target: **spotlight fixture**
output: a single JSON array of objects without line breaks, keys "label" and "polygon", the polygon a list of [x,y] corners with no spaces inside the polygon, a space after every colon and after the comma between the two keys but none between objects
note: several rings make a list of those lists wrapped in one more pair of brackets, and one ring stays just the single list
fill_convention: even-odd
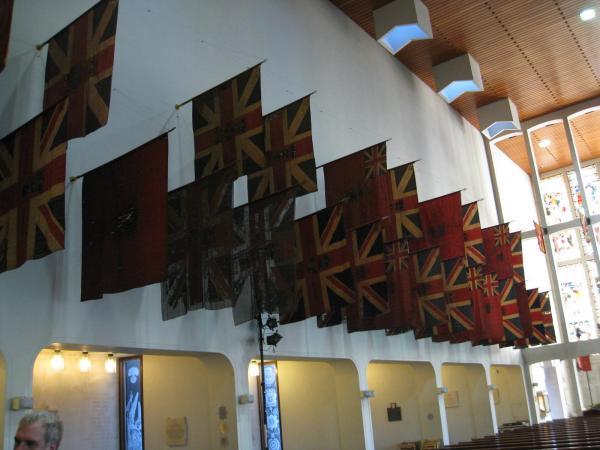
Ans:
[{"label": "spotlight fixture", "polygon": [[268,330],[274,331],[278,326],[278,322],[276,317],[272,316],[271,316],[267,319],[266,324],[266,326],[270,329]]},{"label": "spotlight fixture", "polygon": [[381,45],[387,49],[390,53],[395,54],[413,40],[431,39],[433,35],[428,10],[421,0],[395,0],[373,11],[376,38]]},{"label": "spotlight fixture", "polygon": [[91,362],[87,351],[83,351],[81,357],[79,361],[79,368],[81,372],[89,372],[91,368]]},{"label": "spotlight fixture", "polygon": [[278,333],[276,332],[266,337],[266,341],[267,345],[270,345],[276,347],[277,345],[281,340],[283,337]]},{"label": "spotlight fixture", "polygon": [[543,139],[539,141],[538,145],[542,148],[549,148],[551,145],[551,140],[549,139]]},{"label": "spotlight fixture", "polygon": [[588,8],[583,10],[580,12],[580,17],[582,21],[587,21],[591,20],[595,18],[596,14],[595,10],[592,8]]},{"label": "spotlight fixture", "polygon": [[249,376],[254,377],[258,377],[260,374],[260,369],[259,365],[256,361],[252,360],[249,366]]},{"label": "spotlight fixture", "polygon": [[55,351],[54,349],[54,354],[51,359],[51,368],[55,371],[60,371],[64,370],[65,365],[63,356],[62,355],[60,350],[56,349]]},{"label": "spotlight fixture", "polygon": [[109,353],[105,362],[105,369],[107,373],[116,373],[116,360],[113,353]]}]

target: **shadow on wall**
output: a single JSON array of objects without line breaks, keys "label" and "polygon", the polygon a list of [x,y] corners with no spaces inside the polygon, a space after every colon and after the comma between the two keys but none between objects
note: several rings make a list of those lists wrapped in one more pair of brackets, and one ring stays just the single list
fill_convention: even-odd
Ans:
[{"label": "shadow on wall", "polygon": [[7,370],[5,360],[2,353],[0,351],[0,405],[3,407],[0,407],[0,446],[3,445],[4,439],[5,412],[7,403],[6,394],[6,388]]},{"label": "shadow on wall", "polygon": [[[168,353],[154,354],[150,351],[144,351],[142,358],[144,442],[146,448],[165,448],[168,444],[167,424],[183,424],[183,438],[189,448],[204,450],[237,448],[237,424],[233,368],[224,356],[216,354],[188,354]],[[82,352],[62,350],[64,369],[55,371],[50,362],[55,353],[49,349],[43,349],[35,360],[33,384],[34,407],[57,410],[63,420],[65,430],[61,450],[77,450],[84,441],[88,450],[119,450],[119,373],[108,373],[105,368],[107,352],[89,351],[90,371],[82,372],[79,365]],[[132,353],[116,353],[117,358]]]},{"label": "shadow on wall", "polygon": [[399,443],[421,441],[427,439],[442,440],[442,431],[440,419],[434,370],[432,365],[427,362],[371,362],[368,367],[368,388],[375,391],[375,397],[370,399],[375,445],[378,450],[396,450]]}]

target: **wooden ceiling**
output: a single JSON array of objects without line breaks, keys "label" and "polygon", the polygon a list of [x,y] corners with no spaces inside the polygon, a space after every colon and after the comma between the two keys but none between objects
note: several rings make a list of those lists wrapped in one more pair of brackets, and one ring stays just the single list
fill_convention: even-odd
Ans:
[{"label": "wooden ceiling", "polygon": [[[590,0],[422,0],[429,10],[434,39],[412,42],[395,55],[399,60],[434,90],[433,66],[465,52],[469,53],[479,62],[484,83],[484,92],[464,94],[452,103],[453,107],[479,129],[476,108],[503,97],[510,97],[517,107],[522,122],[584,100],[600,96],[600,16],[588,22],[580,21],[579,12],[590,5]],[[542,173],[570,164],[571,160],[562,125],[554,125],[537,131],[534,141],[536,156]],[[594,113],[578,117],[574,122],[576,138],[581,160],[600,157],[600,115]],[[374,36],[373,10],[390,2],[390,0],[329,0],[372,36]],[[514,137],[497,145],[526,171],[530,172],[523,137]],[[554,141],[549,148],[542,149],[535,143],[547,136]]]}]

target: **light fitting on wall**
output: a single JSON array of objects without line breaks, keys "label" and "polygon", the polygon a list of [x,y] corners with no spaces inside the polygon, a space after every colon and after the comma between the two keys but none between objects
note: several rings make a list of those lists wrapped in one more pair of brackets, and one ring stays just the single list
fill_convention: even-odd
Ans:
[{"label": "light fitting on wall", "polygon": [[375,391],[373,390],[361,390],[360,393],[360,397],[363,398],[371,398],[375,397]]},{"label": "light fitting on wall", "polygon": [[466,92],[478,92],[483,91],[483,82],[479,65],[470,54],[466,53],[434,66],[433,71],[438,92],[449,104]]},{"label": "light fitting on wall", "polygon": [[259,364],[256,361],[252,360],[249,366],[249,376],[254,377],[258,377],[260,374],[260,368]]},{"label": "light fitting on wall", "polygon": [[431,39],[433,35],[428,10],[421,0],[395,0],[373,11],[376,38],[380,44],[388,50],[392,55],[396,53],[413,40]]},{"label": "light fitting on wall", "polygon": [[116,360],[113,353],[109,353],[107,356],[104,367],[105,367],[105,371],[108,373],[116,373]]},{"label": "light fitting on wall", "polygon": [[489,139],[493,138],[504,131],[515,130],[520,130],[521,128],[516,107],[512,101],[508,98],[504,98],[494,102],[478,108],[478,113],[481,132]]},{"label": "light fitting on wall", "polygon": [[82,354],[81,358],[79,360],[79,370],[82,372],[89,372],[91,368],[91,362],[87,351],[83,351]]},{"label": "light fitting on wall", "polygon": [[496,388],[498,387],[494,384],[489,384],[488,386],[488,390],[491,391],[498,389]]},{"label": "light fitting on wall", "polygon": [[65,365],[63,356],[62,355],[60,350],[56,349],[55,351],[54,349],[54,354],[51,359],[51,368],[55,371],[60,371],[64,370]]},{"label": "light fitting on wall", "polygon": [[437,387],[437,393],[441,395],[441,394],[445,394],[448,393],[448,388],[444,386],[439,386],[441,387]]}]

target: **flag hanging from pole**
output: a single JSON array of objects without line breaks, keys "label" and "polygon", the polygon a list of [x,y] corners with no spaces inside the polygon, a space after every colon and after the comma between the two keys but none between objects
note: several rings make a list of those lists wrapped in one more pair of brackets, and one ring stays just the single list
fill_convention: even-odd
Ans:
[{"label": "flag hanging from pole", "polygon": [[390,190],[390,209],[388,217],[384,221],[386,232],[386,241],[395,241],[399,239],[421,238],[423,234],[421,226],[417,188],[413,162],[400,166],[396,167],[388,171],[388,179]]},{"label": "flag hanging from pole", "polygon": [[264,159],[253,160],[247,157],[247,161],[253,161],[255,165],[252,170],[248,170],[248,197],[250,202],[255,201],[283,190],[295,187],[298,196],[317,191],[316,170],[313,150],[312,131],[310,112],[310,97],[307,96],[284,107],[264,117],[264,134],[266,154]]},{"label": "flag hanging from pole", "polygon": [[519,311],[518,296],[514,280],[510,278],[499,281],[500,298],[500,302],[502,314],[502,322],[504,329],[504,341],[511,346],[516,341],[525,337]]},{"label": "flag hanging from pole", "polygon": [[451,342],[464,342],[470,340],[475,327],[474,322],[472,298],[465,262],[465,258],[459,258],[443,261],[444,275],[444,292],[445,292],[451,338]]},{"label": "flag hanging from pole", "polygon": [[383,142],[324,165],[325,189],[326,202],[329,207],[340,202],[344,204],[344,219],[347,231],[385,218],[389,213],[389,205],[388,184],[386,156],[386,144]]},{"label": "flag hanging from pole", "polygon": [[82,280],[81,301],[100,298],[106,293],[116,293],[166,280],[167,252],[167,220],[166,216],[167,186],[168,134],[163,135],[112,161],[87,173],[83,180],[82,214],[83,218],[82,242]]},{"label": "flag hanging from pole", "polygon": [[420,320],[420,326],[415,331],[415,337],[419,338],[430,337],[435,337],[438,333],[446,331],[448,323],[448,316],[445,299],[443,285],[442,263],[440,257],[440,249],[437,247],[416,252],[413,256],[413,262],[415,278],[416,297],[419,306]]},{"label": "flag hanging from pole", "polygon": [[483,240],[486,258],[486,264],[484,267],[484,273],[494,273],[498,279],[513,278],[514,272],[512,261],[511,244],[511,239],[508,224],[501,224],[499,225],[482,229]]},{"label": "flag hanging from pole", "polygon": [[45,75],[45,87],[43,103],[44,110],[67,98],[69,108],[67,134],[68,139],[84,136],[105,125],[108,120],[110,103],[118,4],[118,0],[103,0],[78,18],[49,41]]},{"label": "flag hanging from pole", "polygon": [[64,248],[65,224],[64,201],[67,139],[66,128],[68,101],[65,100],[39,115],[0,141],[0,273],[20,266],[28,260],[41,258],[53,252]]},{"label": "flag hanging from pole", "polygon": [[0,73],[4,68],[5,66],[9,43],[12,16],[13,0],[0,0]]},{"label": "flag hanging from pole", "polygon": [[484,250],[482,230],[481,229],[477,202],[473,202],[462,206],[463,220],[463,227],[466,265],[469,267],[486,265],[486,258]]},{"label": "flag hanging from pole", "polygon": [[217,86],[199,95],[192,100],[192,112],[195,152],[195,178],[199,179],[232,165],[236,167],[238,176],[251,173],[266,164],[263,129],[260,66],[258,65]]},{"label": "flag hanging from pole", "polygon": [[534,225],[534,228],[539,248],[541,252],[545,254],[546,252],[546,247],[544,237],[544,229],[537,222],[533,221]]}]

